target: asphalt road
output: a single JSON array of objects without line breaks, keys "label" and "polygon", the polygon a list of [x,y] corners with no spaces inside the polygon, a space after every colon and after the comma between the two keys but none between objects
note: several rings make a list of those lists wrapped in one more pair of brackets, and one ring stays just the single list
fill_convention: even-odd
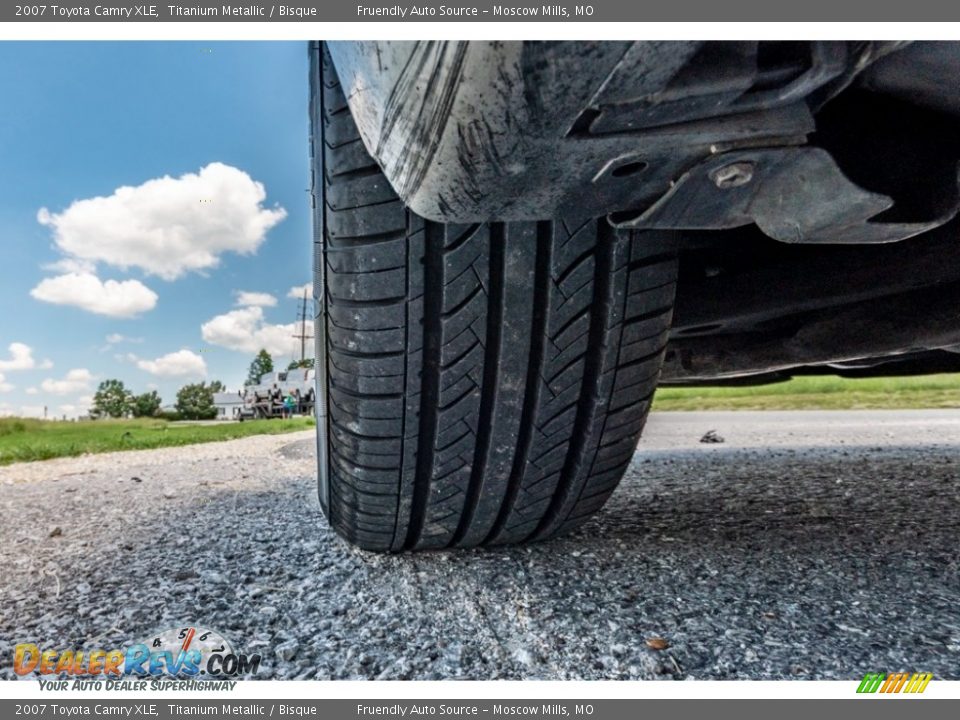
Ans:
[{"label": "asphalt road", "polygon": [[[322,523],[315,494],[312,444],[306,433],[157,451],[128,453],[0,468],[0,677],[11,677],[12,645],[27,641],[59,647],[120,647],[160,629],[192,623],[219,630],[241,650],[264,654],[260,677],[288,678],[799,679],[860,678],[866,671],[931,671],[939,678],[960,679],[960,411],[872,412],[654,413],[627,477],[605,510],[574,536],[533,546],[397,556],[366,555],[343,544]],[[698,442],[708,429],[726,439],[722,444]]]}]

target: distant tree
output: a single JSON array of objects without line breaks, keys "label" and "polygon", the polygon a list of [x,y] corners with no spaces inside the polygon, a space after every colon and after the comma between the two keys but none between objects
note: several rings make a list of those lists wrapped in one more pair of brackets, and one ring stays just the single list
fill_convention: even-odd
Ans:
[{"label": "distant tree", "polygon": [[153,417],[158,414],[163,401],[156,390],[133,397],[132,402],[132,410],[134,417]]},{"label": "distant tree", "polygon": [[123,382],[116,379],[109,379],[101,382],[94,396],[91,414],[100,417],[120,418],[129,415],[133,408],[133,394],[127,390]]},{"label": "distant tree", "polygon": [[219,393],[226,392],[226,387],[221,381],[215,380],[210,383],[209,387],[211,392],[215,393]]},{"label": "distant tree", "polygon": [[213,390],[205,382],[185,385],[177,392],[176,409],[181,418],[187,420],[195,420],[212,419],[216,417],[217,411],[213,401]]},{"label": "distant tree", "polygon": [[287,369],[292,370],[300,368],[306,368],[313,369],[315,365],[315,358],[308,358],[301,361],[294,361],[290,362]]},{"label": "distant tree", "polygon": [[262,376],[274,371],[273,359],[265,349],[261,349],[250,365],[247,379],[244,385],[255,385],[260,383]]}]

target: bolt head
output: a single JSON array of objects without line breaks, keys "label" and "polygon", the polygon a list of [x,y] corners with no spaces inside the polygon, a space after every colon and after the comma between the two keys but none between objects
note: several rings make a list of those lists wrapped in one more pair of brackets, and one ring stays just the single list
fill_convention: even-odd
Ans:
[{"label": "bolt head", "polygon": [[752,180],[754,172],[754,166],[752,162],[742,161],[728,164],[712,171],[710,176],[716,186],[721,189],[726,189],[738,187],[745,185]]}]

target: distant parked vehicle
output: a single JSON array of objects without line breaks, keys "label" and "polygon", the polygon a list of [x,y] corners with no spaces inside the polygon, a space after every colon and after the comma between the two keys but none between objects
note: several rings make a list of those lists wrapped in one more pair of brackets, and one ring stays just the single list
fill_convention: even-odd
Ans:
[{"label": "distant parked vehicle", "polygon": [[315,401],[315,378],[313,369],[294,369],[268,373],[262,376],[260,383],[246,387],[243,394],[243,404],[238,413],[238,420],[279,418],[284,417],[285,407],[285,397],[290,396],[294,399],[292,415],[313,415]]}]

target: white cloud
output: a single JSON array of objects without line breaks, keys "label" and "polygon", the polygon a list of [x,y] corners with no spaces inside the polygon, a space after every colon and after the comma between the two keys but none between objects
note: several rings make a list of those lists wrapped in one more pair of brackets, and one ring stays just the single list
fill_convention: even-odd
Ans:
[{"label": "white cloud", "polygon": [[56,277],[43,279],[30,293],[36,299],[54,304],[75,306],[93,313],[112,317],[125,318],[133,317],[154,308],[158,297],[156,293],[137,280],[126,280],[122,281],[110,280],[103,282],[95,275],[86,273],[70,273]]},{"label": "white cloud", "polygon": [[10,359],[6,360],[0,360],[0,371],[10,371],[36,369],[48,369],[52,367],[52,362],[47,359],[38,364],[32,354],[32,348],[23,343],[17,342],[13,342],[8,347],[10,355]]},{"label": "white cloud", "polygon": [[290,289],[287,295],[288,298],[302,300],[305,292],[308,300],[312,299],[313,288],[312,283],[307,283],[300,286],[295,286]]},{"label": "white cloud", "polygon": [[68,273],[93,274],[96,272],[96,263],[86,260],[70,257],[64,257],[54,262],[42,265],[42,269],[63,274]]},{"label": "white cloud", "polygon": [[140,337],[132,337],[117,333],[112,333],[105,336],[106,343],[103,347],[99,348],[99,352],[109,352],[115,345],[119,344],[128,343],[139,344],[144,342],[144,338]]},{"label": "white cloud", "polygon": [[202,338],[208,343],[247,353],[257,353],[262,347],[272,355],[287,355],[294,351],[296,340],[292,337],[296,329],[296,324],[274,325],[265,322],[263,311],[261,307],[247,307],[228,312],[213,318],[201,326]]},{"label": "white cloud", "polygon": [[270,229],[286,217],[286,211],[281,207],[265,208],[261,205],[266,197],[264,186],[239,169],[215,161],[200,169],[198,173],[188,173],[176,178],[168,176],[149,180],[138,186],[121,186],[110,196],[76,200],[62,213],[52,213],[45,207],[38,212],[37,220],[52,229],[56,245],[69,258],[82,263],[104,263],[123,269],[134,267],[167,280],[173,280],[189,272],[203,271],[217,266],[224,252],[250,254],[256,251]]},{"label": "white cloud", "polygon": [[268,293],[261,292],[236,291],[236,297],[237,295],[236,304],[239,307],[258,306],[265,307],[271,307],[276,306],[278,301],[276,297]]},{"label": "white cloud", "polygon": [[35,362],[32,356],[32,349],[24,343],[14,342],[8,346],[10,355],[10,359],[6,360],[0,360],[0,370],[5,371],[30,369],[34,367]]},{"label": "white cloud", "polygon": [[93,378],[93,375],[86,368],[70,369],[62,380],[48,379],[43,380],[40,387],[45,392],[54,395],[65,395],[72,394],[88,390],[89,385]]},{"label": "white cloud", "polygon": [[8,392],[14,389],[15,386],[9,383],[5,382],[5,378],[3,374],[4,373],[0,373],[0,392]]},{"label": "white cloud", "polygon": [[151,374],[162,377],[205,376],[207,371],[204,359],[199,355],[189,350],[183,349],[152,360],[144,360],[131,357],[139,368]]},{"label": "white cloud", "polygon": [[21,417],[34,418],[44,418],[46,408],[42,406],[25,405],[20,407],[16,414]]},{"label": "white cloud", "polygon": [[32,386],[25,389],[25,394],[30,395],[37,395],[39,392],[38,388]]}]

